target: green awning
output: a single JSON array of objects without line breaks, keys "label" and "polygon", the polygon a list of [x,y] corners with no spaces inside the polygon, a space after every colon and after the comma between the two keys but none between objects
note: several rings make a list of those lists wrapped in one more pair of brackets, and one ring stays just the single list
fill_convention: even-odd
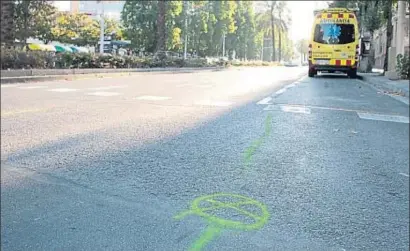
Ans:
[{"label": "green awning", "polygon": [[55,48],[57,52],[73,52],[73,51],[70,47],[59,45],[54,45]]}]

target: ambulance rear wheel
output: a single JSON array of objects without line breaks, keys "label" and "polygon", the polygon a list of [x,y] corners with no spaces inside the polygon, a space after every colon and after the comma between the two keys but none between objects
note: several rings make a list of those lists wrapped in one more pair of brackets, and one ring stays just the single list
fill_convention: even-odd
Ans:
[{"label": "ambulance rear wheel", "polygon": [[347,74],[348,74],[349,78],[357,78],[357,69],[351,69],[353,70],[349,70]]},{"label": "ambulance rear wheel", "polygon": [[309,69],[308,74],[309,77],[315,77],[313,76],[317,75],[317,71],[312,69]]}]

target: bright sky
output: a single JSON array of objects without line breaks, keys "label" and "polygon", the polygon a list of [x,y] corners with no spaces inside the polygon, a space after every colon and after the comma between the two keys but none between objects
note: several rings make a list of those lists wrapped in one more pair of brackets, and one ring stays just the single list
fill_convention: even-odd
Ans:
[{"label": "bright sky", "polygon": [[69,11],[70,9],[70,5],[71,1],[54,1],[55,6],[61,11]]},{"label": "bright sky", "polygon": [[290,36],[294,42],[302,38],[309,39],[311,31],[313,20],[313,10],[327,7],[326,1],[286,1],[287,5],[290,10],[292,19],[292,24],[290,28]]}]

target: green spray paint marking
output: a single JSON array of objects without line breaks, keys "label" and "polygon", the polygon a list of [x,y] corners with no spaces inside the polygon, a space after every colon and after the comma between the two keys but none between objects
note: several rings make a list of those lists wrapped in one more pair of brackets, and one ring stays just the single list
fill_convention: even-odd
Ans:
[{"label": "green spray paint marking", "polygon": [[[215,238],[218,237],[222,229],[254,230],[262,228],[269,218],[269,213],[266,206],[260,202],[244,196],[240,195],[224,193],[215,194],[199,197],[192,202],[190,210],[184,211],[174,217],[176,219],[181,219],[190,214],[197,214],[208,222],[208,226],[202,234],[193,244],[190,249],[192,251],[199,251],[211,241]],[[230,209],[234,210],[238,213],[251,219],[253,223],[248,223],[221,218],[213,215],[211,213],[218,210],[222,210],[223,209]],[[248,211],[240,207],[243,205],[250,205],[254,207],[258,213]],[[227,199],[235,201],[233,202],[223,202]],[[207,203],[207,206],[202,205]]]},{"label": "green spray paint marking", "polygon": [[210,225],[212,226],[208,226],[202,234],[201,237],[196,240],[193,244],[189,250],[190,251],[199,251],[210,242],[217,237],[221,232],[221,228],[217,227]]},{"label": "green spray paint marking", "polygon": [[251,161],[252,157],[256,151],[267,137],[271,134],[272,127],[271,123],[272,119],[272,115],[273,114],[269,113],[265,120],[265,130],[263,135],[258,139],[253,142],[251,146],[246,149],[244,155],[244,162],[245,168],[249,166],[249,164]]}]

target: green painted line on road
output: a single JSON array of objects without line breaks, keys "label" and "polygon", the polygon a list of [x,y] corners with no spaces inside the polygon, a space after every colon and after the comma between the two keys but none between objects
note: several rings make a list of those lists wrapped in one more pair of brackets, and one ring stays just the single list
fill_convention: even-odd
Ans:
[{"label": "green painted line on road", "polygon": [[[222,193],[213,194],[199,197],[194,199],[189,210],[186,210],[173,217],[179,220],[190,214],[198,215],[208,223],[208,225],[204,232],[194,241],[189,250],[192,251],[200,251],[209,243],[214,239],[219,236],[223,229],[250,230],[256,230],[261,228],[265,225],[269,218],[269,213],[266,206],[260,202],[251,198],[236,194]],[[234,210],[237,215],[241,215],[251,220],[251,222],[228,219],[223,218],[217,214],[218,211],[222,211],[227,209]],[[252,206],[253,211],[249,211],[249,206]],[[245,205],[248,205],[247,209],[241,208]]]},{"label": "green painted line on road", "polygon": [[189,250],[190,251],[199,251],[210,242],[218,236],[221,232],[221,228],[210,225],[211,226],[208,226],[202,234],[201,237],[196,240],[193,244]]},{"label": "green painted line on road", "polygon": [[270,136],[272,129],[272,123],[271,125],[272,119],[272,115],[273,114],[269,113],[266,118],[265,121],[265,130],[263,135],[252,143],[245,151],[244,156],[244,164],[246,169],[249,165],[251,161],[253,156],[256,151],[267,137]]}]

